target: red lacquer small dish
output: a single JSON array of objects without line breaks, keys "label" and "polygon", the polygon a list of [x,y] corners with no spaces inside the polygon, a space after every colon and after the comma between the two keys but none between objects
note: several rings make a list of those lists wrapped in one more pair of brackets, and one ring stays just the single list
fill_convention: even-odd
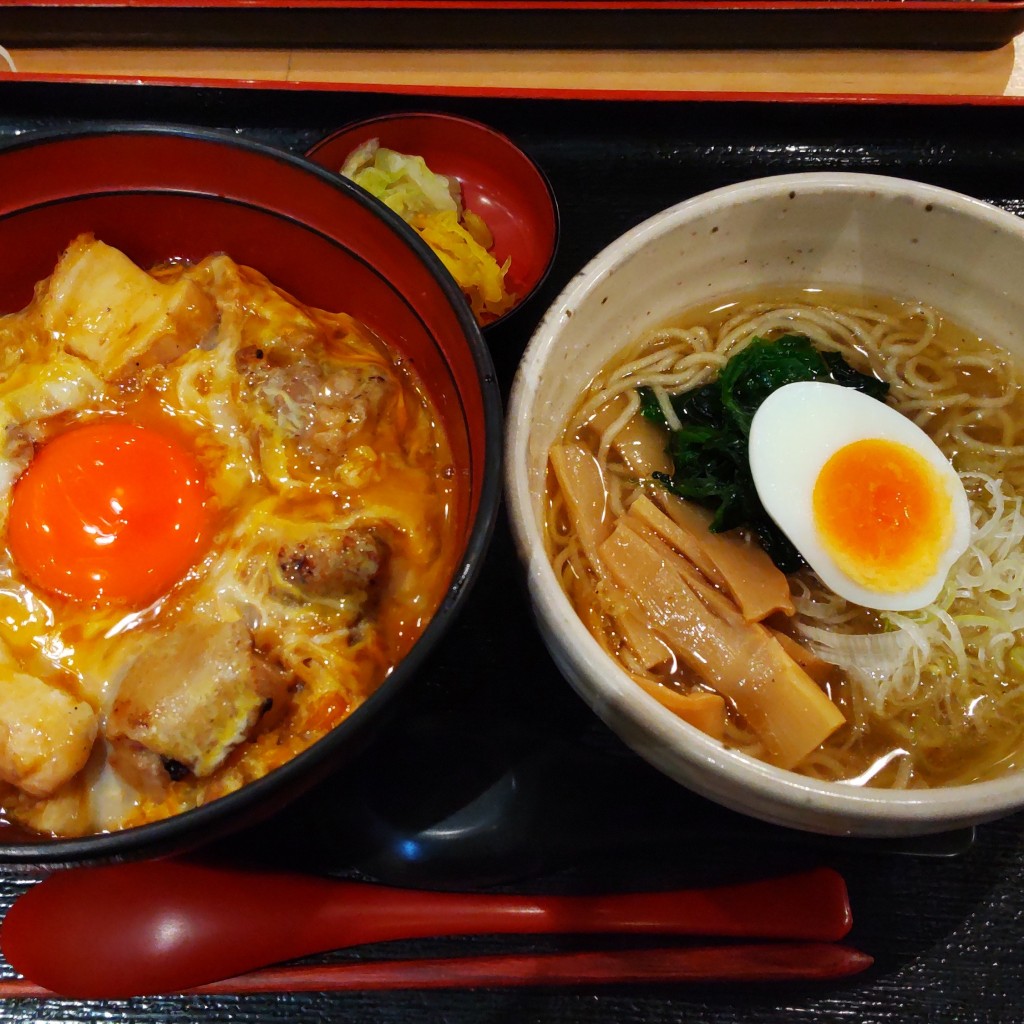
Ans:
[{"label": "red lacquer small dish", "polygon": [[558,205],[548,180],[536,163],[508,137],[482,123],[455,115],[427,112],[385,115],[342,127],[308,150],[307,159],[338,173],[351,152],[374,137],[384,147],[423,158],[431,171],[456,178],[461,183],[464,205],[484,221],[495,239],[491,251],[500,266],[510,260],[505,285],[515,297],[514,305],[503,316],[482,324],[486,329],[504,320],[522,305],[546,278],[556,253],[559,229]]}]

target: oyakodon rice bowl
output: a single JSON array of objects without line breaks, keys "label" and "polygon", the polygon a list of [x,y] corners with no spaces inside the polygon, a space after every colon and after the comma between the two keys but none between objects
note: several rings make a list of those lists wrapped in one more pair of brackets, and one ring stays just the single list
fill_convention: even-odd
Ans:
[{"label": "oyakodon rice bowl", "polygon": [[[1021,381],[1024,361],[1024,225],[1011,215],[964,196],[917,183],[871,175],[803,174],[746,182],[697,197],[651,218],[596,256],[548,312],[523,358],[510,405],[506,481],[514,528],[541,631],[561,669],[580,694],[633,748],[672,777],[714,800],[773,822],[822,832],[885,835],[926,833],[999,816],[1024,804],[1019,706],[1024,678],[1016,637],[1022,575],[1013,568],[1020,546]],[[880,495],[865,518],[849,513],[858,492]],[[880,525],[895,517],[910,525],[885,537]]]},{"label": "oyakodon rice bowl", "polygon": [[[464,601],[492,529],[499,489],[500,404],[486,347],[455,285],[406,226],[356,188],[295,157],[213,132],[124,126],[72,136],[31,138],[0,151],[0,243],[20,256],[0,277],[6,349],[0,388],[6,431],[2,657],[18,687],[7,688],[0,793],[8,825],[0,831],[0,864],[56,866],[182,850],[270,813],[360,750]],[[66,736],[57,729],[63,708],[74,726]],[[51,728],[32,729],[34,708]]]}]

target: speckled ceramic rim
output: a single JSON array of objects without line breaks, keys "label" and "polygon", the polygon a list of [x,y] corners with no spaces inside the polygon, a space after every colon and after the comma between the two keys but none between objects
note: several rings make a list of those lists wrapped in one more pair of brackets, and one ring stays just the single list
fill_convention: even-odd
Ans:
[{"label": "speckled ceramic rim", "polygon": [[630,256],[656,238],[693,219],[760,198],[786,195],[795,188],[804,193],[848,191],[851,197],[866,190],[891,198],[910,198],[979,219],[998,231],[1019,237],[1024,261],[1024,223],[1013,215],[974,198],[929,185],[879,175],[825,172],[777,176],[740,183],[694,197],[650,218],[616,240],[587,264],[555,301],[536,330],[521,361],[508,408],[506,447],[506,492],[514,536],[529,577],[530,591],[540,623],[554,633],[562,650],[552,651],[577,689],[599,714],[622,715],[649,738],[651,747],[637,750],[672,777],[692,776],[693,788],[732,807],[738,805],[732,794],[743,791],[742,810],[751,813],[750,804],[782,805],[799,815],[824,815],[847,819],[849,826],[819,830],[870,835],[922,834],[998,817],[1024,805],[1024,772],[999,779],[934,790],[903,791],[863,788],[812,780],[725,748],[672,714],[633,684],[597,643],[574,612],[547,559],[528,479],[528,443],[537,400],[538,378],[559,342],[559,332],[567,313],[579,308]]}]

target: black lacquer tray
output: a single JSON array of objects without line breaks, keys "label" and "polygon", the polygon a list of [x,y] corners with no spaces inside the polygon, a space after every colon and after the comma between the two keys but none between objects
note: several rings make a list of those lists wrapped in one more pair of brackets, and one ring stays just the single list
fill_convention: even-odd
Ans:
[{"label": "black lacquer tray", "polygon": [[[870,972],[842,982],[776,986],[673,986],[373,994],[306,993],[236,996],[174,996],[109,1003],[0,999],[0,1021],[252,1021],[499,1022],[503,1024],[760,1022],[1018,1022],[1024,1015],[1024,816],[924,841],[824,839],[762,825],[719,809],[668,782],[620,745],[563,682],[533,628],[506,524],[500,522],[483,576],[464,615],[429,663],[403,712],[360,758],[285,813],[217,849],[226,856],[414,884],[555,891],[685,886],[822,863],[837,867],[848,880],[856,925],[849,941],[877,958]],[[648,215],[708,188],[766,174],[815,169],[857,170],[906,176],[967,192],[1024,216],[1024,104],[801,103],[486,99],[244,89],[12,84],[0,86],[0,144],[28,132],[120,119],[208,126],[238,133],[299,153],[341,124],[378,113],[406,109],[452,111],[488,122],[522,145],[547,173],[560,203],[563,236],[554,268],[539,294],[488,338],[505,392],[537,319],[574,272],[604,245]],[[478,939],[419,942],[327,957],[441,955],[557,947],[552,940]],[[0,879],[0,904],[5,906],[30,882]]]}]

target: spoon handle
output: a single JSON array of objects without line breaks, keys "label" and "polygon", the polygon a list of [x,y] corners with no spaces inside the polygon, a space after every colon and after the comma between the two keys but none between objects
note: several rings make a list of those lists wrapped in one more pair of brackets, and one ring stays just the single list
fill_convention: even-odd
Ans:
[{"label": "spoon handle", "polygon": [[[781,938],[832,941],[844,937],[853,924],[845,884],[839,873],[824,867],[776,878],[700,889],[585,896],[536,896],[418,891],[336,882],[337,910],[352,932],[353,916],[358,920],[361,942],[434,936],[492,933],[595,933],[707,935],[740,938]],[[333,922],[326,906],[322,920],[325,940],[330,937]]]}]

